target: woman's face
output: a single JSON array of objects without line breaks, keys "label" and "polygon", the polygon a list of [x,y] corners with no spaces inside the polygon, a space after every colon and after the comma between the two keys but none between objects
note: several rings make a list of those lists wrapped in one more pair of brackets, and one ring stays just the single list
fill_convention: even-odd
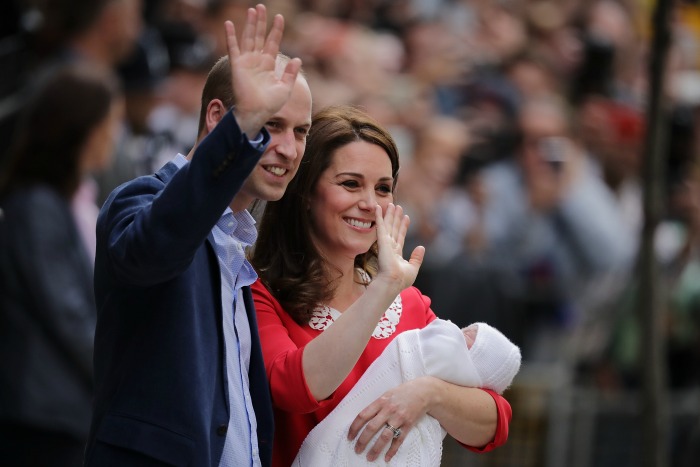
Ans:
[{"label": "woman's face", "polygon": [[385,150],[377,145],[362,141],[357,141],[337,149],[328,168],[321,174],[311,198],[309,207],[312,227],[312,237],[317,247],[331,262],[340,257],[354,260],[357,255],[367,252],[376,240],[375,219],[374,207],[379,204],[384,212],[393,198],[392,188],[393,184],[391,161]]}]

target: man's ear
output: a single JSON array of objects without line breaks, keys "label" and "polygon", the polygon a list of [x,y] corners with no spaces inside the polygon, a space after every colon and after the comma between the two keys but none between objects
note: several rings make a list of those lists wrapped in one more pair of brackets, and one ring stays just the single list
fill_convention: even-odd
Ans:
[{"label": "man's ear", "polygon": [[227,110],[223,103],[220,99],[212,99],[207,106],[206,117],[206,124],[207,134],[213,130],[213,129],[219,122],[224,116]]}]

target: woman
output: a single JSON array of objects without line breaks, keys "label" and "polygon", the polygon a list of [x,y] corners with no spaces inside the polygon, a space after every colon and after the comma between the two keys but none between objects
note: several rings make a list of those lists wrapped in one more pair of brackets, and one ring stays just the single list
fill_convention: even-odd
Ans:
[{"label": "woman", "polygon": [[0,455],[4,465],[81,465],[91,416],[93,339],[96,314],[92,283],[92,263],[71,208],[71,203],[83,179],[91,172],[104,169],[109,163],[122,113],[121,93],[115,81],[98,70],[73,63],[56,68],[40,81],[26,105],[18,127],[5,177],[0,181],[0,345]]},{"label": "woman", "polygon": [[[260,277],[253,287],[264,358],[275,408],[275,443],[273,447],[273,466],[289,466],[307,434],[336,406],[393,339],[402,332],[425,327],[436,318],[429,306],[430,300],[412,286],[424,256],[424,247],[416,247],[407,262],[401,254],[409,219],[392,202],[399,166],[397,149],[390,135],[366,114],[351,107],[331,107],[315,115],[300,170],[280,201],[268,203],[261,221],[259,235],[251,260]],[[476,451],[488,451],[506,441],[511,411],[507,401],[493,391],[457,386],[429,376],[414,379],[392,389],[362,411],[350,426],[348,437],[356,440],[356,451],[372,461],[389,446],[383,459],[390,460],[400,447],[404,437],[425,413],[435,417],[452,437]],[[374,443],[368,442],[380,431],[380,435]]]}]

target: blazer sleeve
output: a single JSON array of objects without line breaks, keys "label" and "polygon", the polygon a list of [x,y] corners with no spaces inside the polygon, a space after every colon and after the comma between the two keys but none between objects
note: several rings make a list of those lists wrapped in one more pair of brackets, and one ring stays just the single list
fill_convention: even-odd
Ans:
[{"label": "blazer sleeve", "polygon": [[196,250],[203,242],[257,163],[270,139],[269,134],[263,128],[263,142],[254,147],[240,130],[232,113],[228,112],[214,129],[199,144],[190,163],[175,172],[169,180],[160,180],[155,176],[141,177],[120,187],[112,193],[101,210],[97,226],[98,256],[101,246],[106,246],[112,273],[122,282],[138,286],[149,286],[166,281],[178,275],[189,265]]}]

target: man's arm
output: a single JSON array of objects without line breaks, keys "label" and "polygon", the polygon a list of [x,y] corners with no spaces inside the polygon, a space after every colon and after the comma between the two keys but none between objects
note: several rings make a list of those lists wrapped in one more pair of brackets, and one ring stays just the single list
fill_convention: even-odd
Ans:
[{"label": "man's arm", "polygon": [[[232,75],[235,109],[212,123],[210,134],[198,144],[191,161],[164,184],[155,177],[146,177],[123,187],[108,200],[101,213],[98,228],[98,242],[106,243],[111,271],[122,281],[141,286],[162,282],[176,275],[189,264],[194,253],[204,240],[257,163],[270,138],[262,127],[288,100],[300,66],[300,59],[292,59],[280,74],[274,68],[285,21],[279,16],[275,18],[270,32],[266,36],[266,12],[264,6],[259,5],[254,9],[249,9],[239,48],[233,24],[227,21],[226,26]],[[247,135],[258,135],[262,131],[264,144],[251,147]]]}]

